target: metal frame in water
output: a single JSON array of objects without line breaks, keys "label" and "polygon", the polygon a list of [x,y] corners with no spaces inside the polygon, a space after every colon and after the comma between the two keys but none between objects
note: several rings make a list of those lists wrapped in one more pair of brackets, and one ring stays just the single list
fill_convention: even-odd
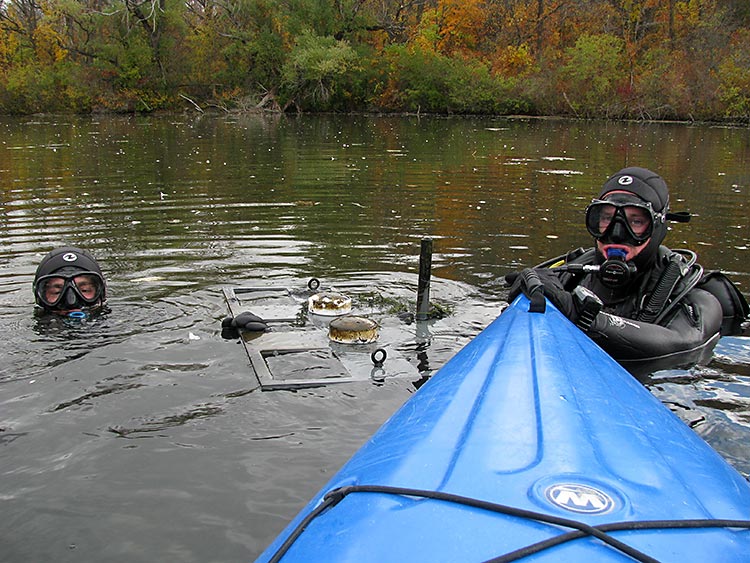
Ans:
[{"label": "metal frame in water", "polygon": [[[323,317],[308,310],[307,301],[287,288],[271,287],[222,288],[230,313],[233,318],[243,311],[251,310],[269,325],[269,330],[262,332],[240,331],[240,337],[261,390],[296,389],[359,381],[381,382],[388,378],[399,377],[419,377],[419,370],[407,361],[390,342],[384,342],[382,334],[374,343],[356,344],[334,342],[328,336],[328,323],[337,316]],[[316,288],[311,281],[310,290]]]}]

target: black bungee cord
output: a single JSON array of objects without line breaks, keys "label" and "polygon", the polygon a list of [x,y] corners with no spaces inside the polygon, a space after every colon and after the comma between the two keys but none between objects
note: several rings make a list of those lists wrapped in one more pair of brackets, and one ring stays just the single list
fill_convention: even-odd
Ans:
[{"label": "black bungee cord", "polygon": [[443,492],[377,485],[357,485],[337,488],[325,494],[321,503],[304,518],[274,554],[268,563],[278,563],[309,524],[315,518],[338,503],[351,493],[380,493],[440,500],[573,529],[574,530],[489,560],[483,563],[509,563],[567,542],[589,536],[594,537],[638,561],[642,563],[660,563],[656,559],[609,535],[609,532],[658,529],[732,528],[750,529],[750,520],[705,519],[638,521],[613,523],[594,526],[574,520]]}]

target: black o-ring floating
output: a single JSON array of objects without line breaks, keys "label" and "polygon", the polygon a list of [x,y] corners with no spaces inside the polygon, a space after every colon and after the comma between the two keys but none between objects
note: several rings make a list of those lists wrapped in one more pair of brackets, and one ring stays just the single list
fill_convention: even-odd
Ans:
[{"label": "black o-ring floating", "polygon": [[320,281],[316,278],[311,278],[308,283],[308,288],[313,291],[318,289],[320,286]]},{"label": "black o-ring floating", "polygon": [[382,348],[378,348],[378,349],[371,353],[371,359],[373,363],[376,367],[382,367],[386,358],[387,358],[387,354],[386,350]]}]

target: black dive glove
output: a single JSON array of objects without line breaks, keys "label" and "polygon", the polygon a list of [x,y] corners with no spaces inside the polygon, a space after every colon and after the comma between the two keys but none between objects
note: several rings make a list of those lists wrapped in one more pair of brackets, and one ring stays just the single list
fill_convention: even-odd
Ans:
[{"label": "black dive glove", "polygon": [[533,303],[540,290],[555,306],[562,313],[574,323],[577,319],[578,315],[572,294],[565,290],[559,278],[555,272],[547,268],[527,269],[520,272],[508,274],[505,278],[510,287],[508,301],[511,302],[523,292]]},{"label": "black dive glove", "polygon": [[226,338],[237,338],[239,329],[254,332],[262,332],[268,330],[268,324],[261,318],[250,312],[242,312],[235,317],[227,316],[222,321],[222,335]]},{"label": "black dive glove", "polygon": [[571,293],[565,290],[561,281],[553,270],[544,269],[526,269],[521,272],[516,272],[506,275],[505,280],[510,286],[508,301],[512,302],[519,294],[523,293],[531,300],[530,312],[544,312],[544,295],[548,298],[560,312],[585,332],[590,329],[603,305],[599,297],[589,290],[579,285]]}]

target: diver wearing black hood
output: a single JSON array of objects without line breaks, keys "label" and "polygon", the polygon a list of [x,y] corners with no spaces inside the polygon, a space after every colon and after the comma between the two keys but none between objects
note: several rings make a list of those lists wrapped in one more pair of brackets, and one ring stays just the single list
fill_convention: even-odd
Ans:
[{"label": "diver wearing black hood", "polygon": [[622,169],[606,181],[597,198],[592,201],[586,209],[586,227],[595,240],[594,263],[601,266],[598,275],[590,276],[581,283],[596,294],[612,309],[618,309],[618,313],[630,317],[650,288],[648,281],[659,273],[672,253],[662,245],[667,233],[667,220],[688,221],[690,217],[688,213],[674,214],[669,213],[669,192],[666,184],[660,176],[647,169],[636,167]]},{"label": "diver wearing black hood", "polygon": [[53,250],[46,255],[40,263],[36,271],[33,286],[36,304],[44,310],[77,318],[84,318],[87,313],[103,306],[106,301],[106,284],[100,267],[91,254],[77,247],[62,247]]},{"label": "diver wearing black hood", "polygon": [[[748,315],[748,305],[743,296],[723,274],[715,272],[705,276],[692,251],[671,250],[662,245],[667,233],[667,221],[687,222],[690,216],[686,213],[672,214],[669,210],[669,192],[665,181],[657,174],[645,168],[629,167],[618,172],[607,180],[596,198],[586,207],[586,228],[594,238],[595,247],[586,251],[579,249],[539,265],[532,270],[544,285],[544,295],[616,360],[634,374],[648,373],[662,369],[684,367],[708,361],[720,336],[739,333]],[[505,277],[510,285],[509,302],[526,289],[524,283],[527,276],[514,273]]]}]

